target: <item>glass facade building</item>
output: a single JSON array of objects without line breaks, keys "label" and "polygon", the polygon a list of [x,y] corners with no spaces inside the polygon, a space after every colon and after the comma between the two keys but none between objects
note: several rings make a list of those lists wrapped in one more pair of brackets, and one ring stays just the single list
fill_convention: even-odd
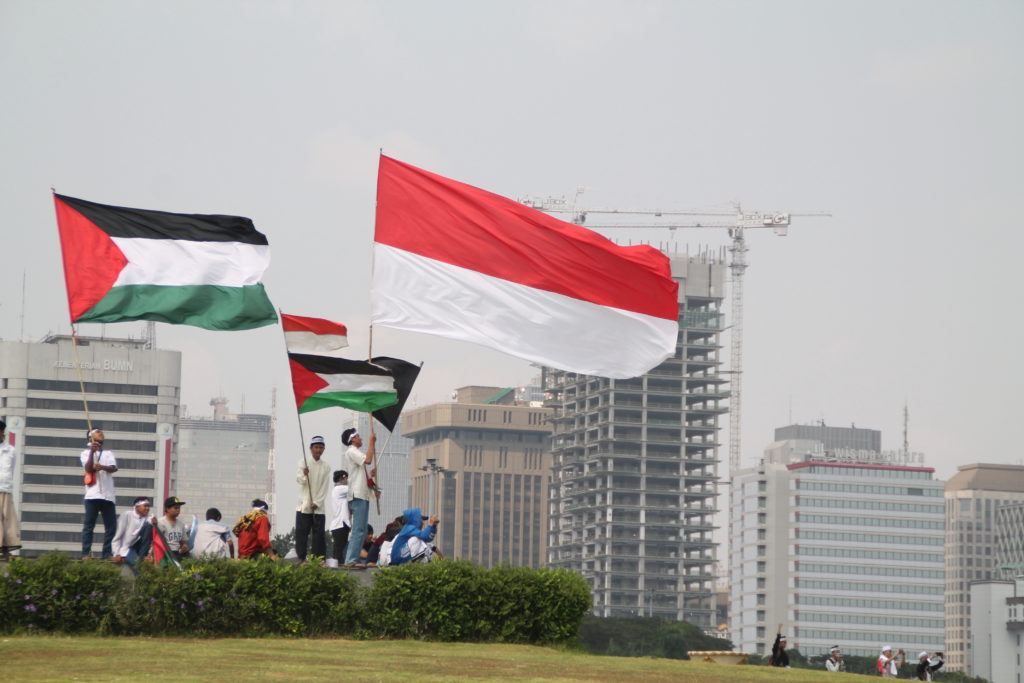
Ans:
[{"label": "glass facade building", "polygon": [[[944,482],[934,479],[934,469],[902,465],[903,458],[895,453],[885,465],[885,456],[852,443],[881,443],[860,430],[845,436],[831,427],[829,448],[810,431],[797,439],[779,439],[770,446],[758,466],[740,471],[734,479],[730,515],[730,571],[731,593],[730,630],[737,649],[762,654],[768,652],[780,621],[792,647],[807,656],[821,655],[838,643],[845,654],[874,657],[885,642],[910,652],[943,650],[944,619]],[[851,452],[840,462],[833,453],[840,448]],[[858,453],[868,461],[857,462]],[[776,436],[791,434],[783,429]]]}]

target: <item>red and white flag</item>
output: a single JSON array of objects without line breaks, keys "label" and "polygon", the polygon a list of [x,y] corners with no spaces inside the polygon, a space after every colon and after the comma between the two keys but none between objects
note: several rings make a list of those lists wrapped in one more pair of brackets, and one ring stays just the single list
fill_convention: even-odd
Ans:
[{"label": "red and white flag", "polygon": [[672,279],[669,259],[650,246],[620,246],[586,228],[567,223],[511,200],[381,155],[378,182],[371,316],[374,325],[427,333],[477,343],[543,365],[596,376],[626,378],[641,375],[674,353],[678,331],[678,284]]},{"label": "red and white flag", "polygon": [[324,319],[291,315],[281,313],[281,319],[287,348],[289,353],[309,354],[339,358],[343,357],[341,349],[348,347],[347,334],[347,328],[342,324]]}]

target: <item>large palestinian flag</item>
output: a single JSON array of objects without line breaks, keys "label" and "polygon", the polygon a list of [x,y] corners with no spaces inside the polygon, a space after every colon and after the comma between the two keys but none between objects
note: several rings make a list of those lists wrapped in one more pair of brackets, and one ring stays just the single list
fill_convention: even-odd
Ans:
[{"label": "large palestinian flag", "polygon": [[277,323],[277,316],[260,281],[270,259],[268,242],[248,218],[222,215],[192,215],[110,206],[54,194],[62,250],[71,321],[99,323],[144,320],[191,325],[214,330],[244,330]]},{"label": "large palestinian flag", "polygon": [[366,361],[358,361],[314,355],[288,353],[297,408],[299,414],[333,406],[342,407],[361,412],[371,412],[398,403],[398,395],[391,370]]}]

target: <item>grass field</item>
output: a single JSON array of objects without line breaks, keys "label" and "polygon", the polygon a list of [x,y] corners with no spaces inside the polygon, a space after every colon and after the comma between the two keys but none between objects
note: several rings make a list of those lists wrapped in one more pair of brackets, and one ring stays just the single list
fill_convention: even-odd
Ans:
[{"label": "grass field", "polygon": [[[223,639],[215,640],[33,636],[0,638],[0,671],[5,681],[287,681],[301,683],[308,681],[481,680],[612,681],[731,683],[768,681],[781,683],[821,681],[826,672],[772,669],[764,666],[725,666],[677,660],[595,656],[533,646],[430,643],[415,641],[356,641],[337,639]],[[845,673],[841,680],[852,683],[870,678]]]}]

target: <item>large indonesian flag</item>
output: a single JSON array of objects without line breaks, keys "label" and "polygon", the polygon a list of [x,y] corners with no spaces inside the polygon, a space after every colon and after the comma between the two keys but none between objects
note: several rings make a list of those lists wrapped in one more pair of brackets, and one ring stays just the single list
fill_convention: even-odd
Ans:
[{"label": "large indonesian flag", "polygon": [[373,324],[475,342],[537,363],[569,371],[614,378],[640,376],[674,353],[678,329],[678,284],[672,280],[668,258],[650,246],[621,247],[590,230],[564,222],[506,198],[443,177],[381,155],[379,167],[371,315]]},{"label": "large indonesian flag", "polygon": [[289,360],[297,409],[300,414],[324,408],[335,406],[363,412],[371,412],[396,404],[399,399],[391,369],[368,362],[314,355],[289,353]]},{"label": "large indonesian flag", "polygon": [[268,242],[248,218],[219,215],[192,215],[110,206],[54,194],[62,250],[71,321],[100,323],[145,320],[191,325],[214,330],[243,330],[276,323],[278,318],[260,281],[270,259]]}]

